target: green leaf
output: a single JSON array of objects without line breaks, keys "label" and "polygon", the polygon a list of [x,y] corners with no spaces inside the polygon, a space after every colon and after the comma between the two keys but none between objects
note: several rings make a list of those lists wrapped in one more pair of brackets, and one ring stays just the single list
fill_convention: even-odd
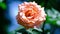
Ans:
[{"label": "green leaf", "polygon": [[0,3],[0,7],[5,10],[6,8],[6,4],[1,2]]}]

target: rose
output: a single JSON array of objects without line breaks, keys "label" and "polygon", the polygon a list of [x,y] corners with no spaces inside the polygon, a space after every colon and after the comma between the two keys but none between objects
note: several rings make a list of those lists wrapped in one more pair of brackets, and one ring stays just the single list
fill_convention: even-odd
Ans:
[{"label": "rose", "polygon": [[34,26],[39,27],[37,26],[41,25],[42,21],[43,23],[45,19],[46,21],[45,17],[46,15],[44,11],[44,8],[40,8],[42,7],[40,5],[36,5],[38,4],[34,2],[25,2],[21,4],[19,4],[18,9],[19,9],[18,13],[17,18],[16,18],[18,23],[25,27],[26,29],[30,28],[34,28]]}]

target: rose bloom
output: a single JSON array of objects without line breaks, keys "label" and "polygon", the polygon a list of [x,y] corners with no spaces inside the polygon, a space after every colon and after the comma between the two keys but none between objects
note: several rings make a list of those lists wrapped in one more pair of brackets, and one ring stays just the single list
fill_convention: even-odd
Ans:
[{"label": "rose bloom", "polygon": [[18,9],[18,15],[16,17],[18,24],[22,25],[23,26],[27,29],[32,28],[34,28],[34,26],[37,27],[39,27],[43,21],[44,22],[46,19],[45,17],[46,15],[44,11],[44,10],[43,6],[42,9],[40,5],[36,5],[38,4],[34,2],[25,2],[21,4],[19,4]]}]

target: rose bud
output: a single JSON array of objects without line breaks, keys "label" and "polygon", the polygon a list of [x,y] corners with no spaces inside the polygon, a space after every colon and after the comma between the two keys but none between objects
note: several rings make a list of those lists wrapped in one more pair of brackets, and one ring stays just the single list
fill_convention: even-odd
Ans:
[{"label": "rose bud", "polygon": [[18,9],[18,15],[16,17],[18,24],[22,25],[23,26],[27,29],[32,28],[34,28],[34,26],[37,27],[39,27],[41,24],[42,23],[46,20],[45,16],[46,17],[45,11],[44,13],[44,8],[42,6],[42,9],[40,5],[36,5],[38,4],[34,2],[25,2],[21,4],[19,4]]}]

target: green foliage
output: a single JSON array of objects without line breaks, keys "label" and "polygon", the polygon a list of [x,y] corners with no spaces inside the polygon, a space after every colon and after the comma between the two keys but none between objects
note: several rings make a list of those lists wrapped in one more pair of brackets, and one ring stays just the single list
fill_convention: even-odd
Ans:
[{"label": "green foliage", "polygon": [[51,19],[47,14],[46,19],[46,23],[53,24],[51,25],[56,25],[56,21],[58,20],[54,19],[55,20]]},{"label": "green foliage", "polygon": [[24,28],[20,28],[22,29],[12,31],[7,34],[41,34],[41,30],[40,32],[38,29],[35,29],[31,28],[27,30]]},{"label": "green foliage", "polygon": [[0,2],[0,6],[4,11],[6,8],[6,4],[2,2]]}]

